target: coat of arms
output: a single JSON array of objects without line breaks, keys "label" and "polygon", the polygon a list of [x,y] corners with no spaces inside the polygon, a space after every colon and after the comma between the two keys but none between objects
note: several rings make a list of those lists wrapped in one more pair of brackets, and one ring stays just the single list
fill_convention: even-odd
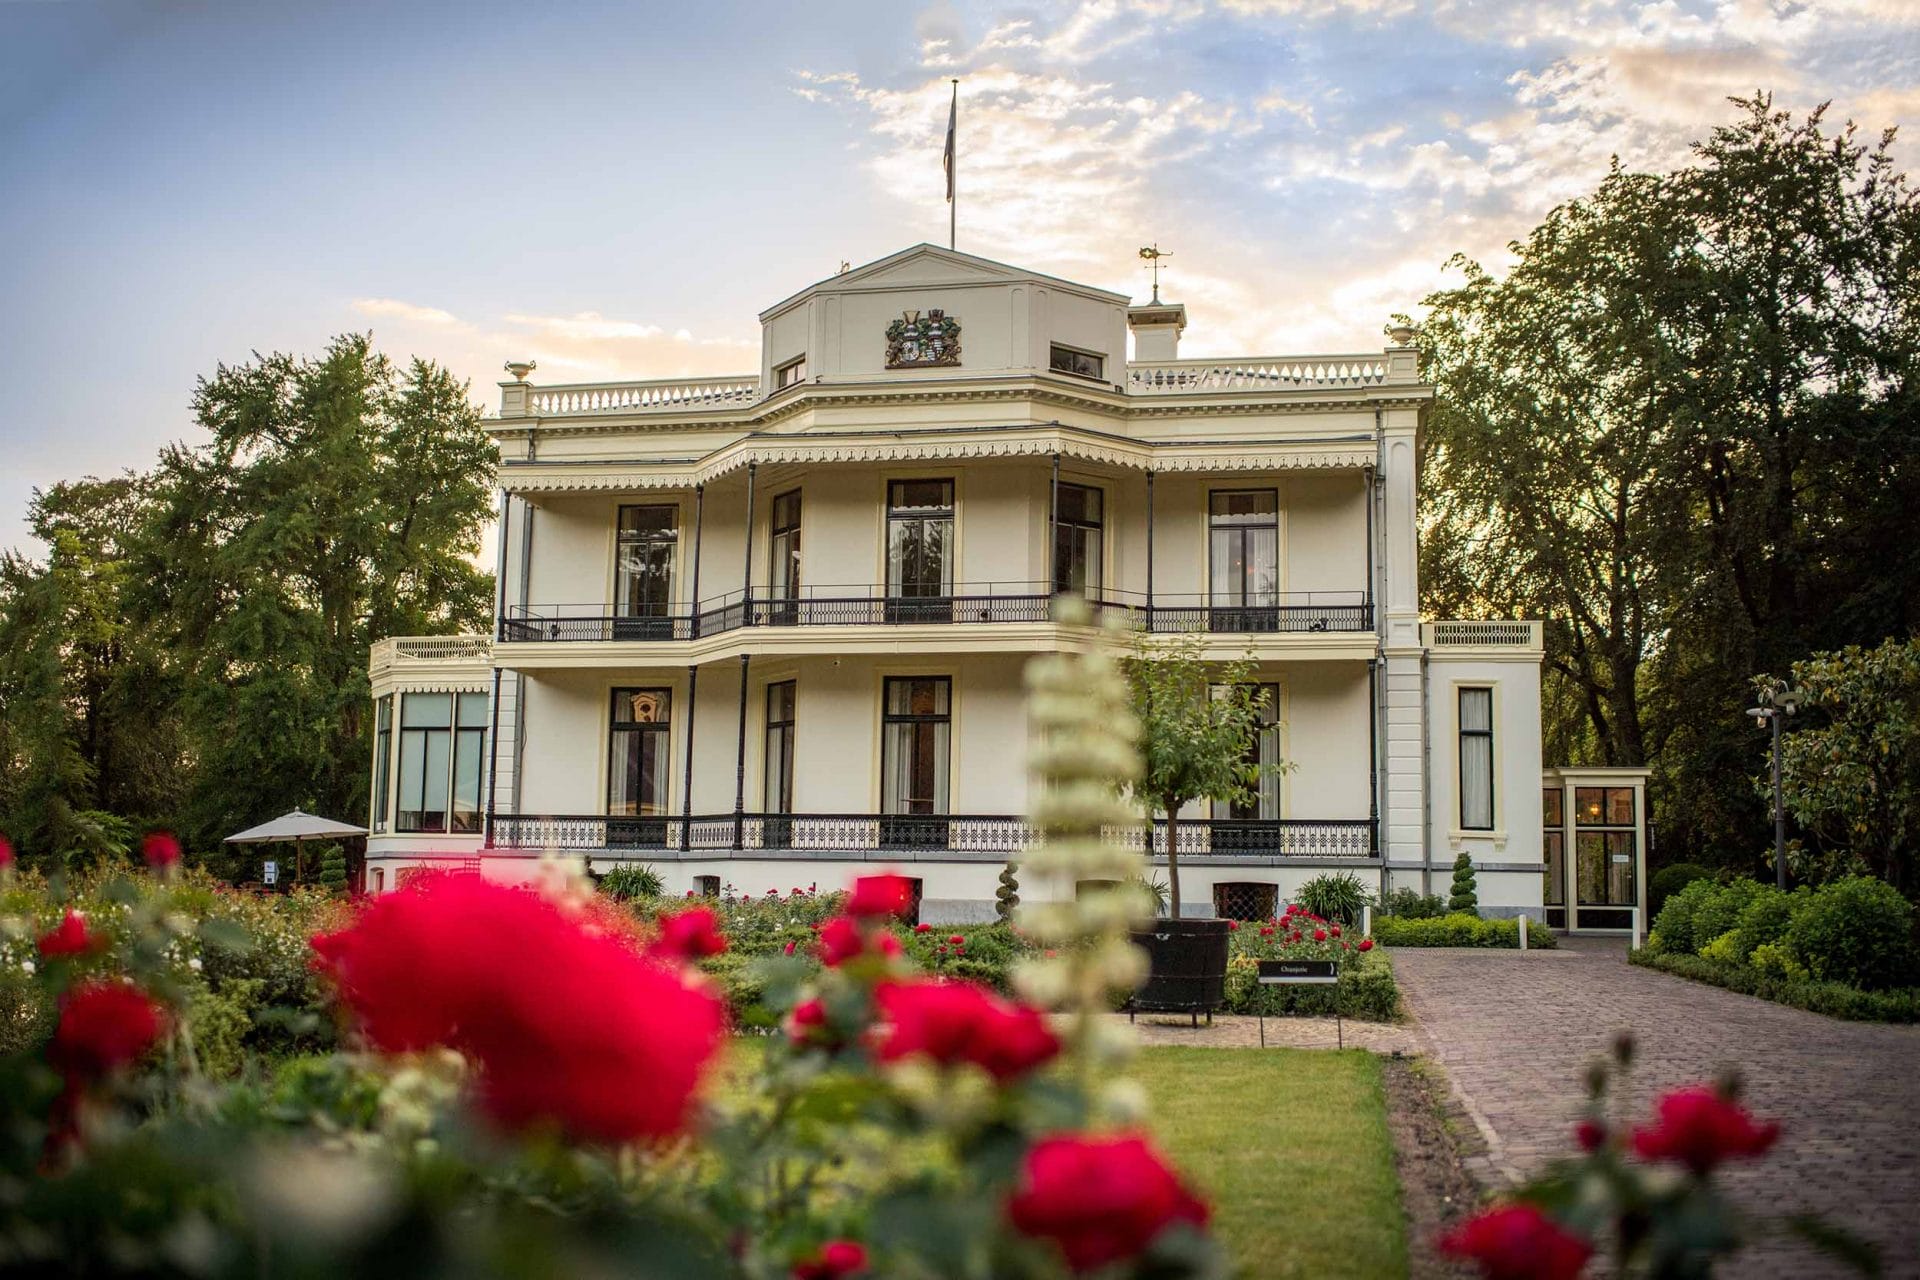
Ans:
[{"label": "coat of arms", "polygon": [[893,321],[887,329],[886,369],[934,366],[957,366],[960,362],[960,323],[938,308],[925,312],[905,311],[901,319]]}]

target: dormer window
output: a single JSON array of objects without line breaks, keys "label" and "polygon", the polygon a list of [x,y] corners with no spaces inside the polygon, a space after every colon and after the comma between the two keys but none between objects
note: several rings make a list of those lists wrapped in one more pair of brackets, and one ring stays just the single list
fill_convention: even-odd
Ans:
[{"label": "dormer window", "polygon": [[774,368],[774,389],[778,391],[803,382],[807,376],[807,365],[805,353]]},{"label": "dormer window", "polygon": [[1051,371],[1094,380],[1104,381],[1104,355],[1058,344],[1051,344],[1049,366]]}]

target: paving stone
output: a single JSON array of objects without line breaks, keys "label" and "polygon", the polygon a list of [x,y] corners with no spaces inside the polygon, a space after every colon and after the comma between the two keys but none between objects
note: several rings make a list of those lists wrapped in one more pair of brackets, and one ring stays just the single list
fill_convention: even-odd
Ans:
[{"label": "paving stone", "polygon": [[[1574,938],[1555,951],[1395,948],[1395,974],[1427,1047],[1435,1055],[1486,1142],[1491,1169],[1509,1179],[1525,1176],[1570,1148],[1570,1129],[1581,1102],[1582,1071],[1625,1028],[1633,1031],[1638,1049],[1627,1101],[1633,1118],[1645,1118],[1654,1095],[1672,1087],[1709,1080],[1729,1065],[1744,1074],[1747,1102],[1757,1114],[1783,1121],[1783,1136],[1764,1161],[1731,1167],[1722,1182],[1736,1203],[1757,1214],[1813,1211],[1879,1244],[1890,1277],[1920,1277],[1920,1028],[1844,1022],[1628,965],[1622,943]],[[1851,1274],[1794,1240],[1767,1240],[1748,1249],[1722,1272],[1746,1280]]]}]

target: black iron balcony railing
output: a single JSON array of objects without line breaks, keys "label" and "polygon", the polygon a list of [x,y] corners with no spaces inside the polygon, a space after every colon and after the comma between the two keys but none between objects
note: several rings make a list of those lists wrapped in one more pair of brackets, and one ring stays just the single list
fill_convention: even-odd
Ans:
[{"label": "black iron balcony railing", "polygon": [[[491,845],[500,848],[644,854],[647,850],[724,853],[792,850],[797,852],[919,854],[965,853],[1013,856],[1027,849],[1034,837],[1024,818],[988,815],[765,814],[744,813],[715,815],[494,815],[489,824]],[[1323,858],[1367,858],[1375,855],[1375,823],[1366,819],[1194,820],[1179,822],[1181,857],[1236,856]],[[1111,829],[1108,837],[1135,850],[1141,848],[1146,832],[1143,824]],[[1154,855],[1165,856],[1165,822],[1154,822]]]},{"label": "black iron balcony railing", "polygon": [[[905,593],[881,585],[817,587],[790,596],[758,591],[746,598],[737,592],[694,606],[688,602],[619,609],[604,603],[511,608],[498,627],[503,642],[676,641],[720,634],[748,627],[901,626],[1046,622],[1055,596],[1048,583],[956,584],[935,592]],[[1160,633],[1203,632],[1238,634],[1364,633],[1373,630],[1373,606],[1364,592],[1269,593],[1226,602],[1201,594],[1158,595],[1150,602],[1140,593],[1104,591],[1091,600],[1098,611],[1123,615],[1134,628]]]}]

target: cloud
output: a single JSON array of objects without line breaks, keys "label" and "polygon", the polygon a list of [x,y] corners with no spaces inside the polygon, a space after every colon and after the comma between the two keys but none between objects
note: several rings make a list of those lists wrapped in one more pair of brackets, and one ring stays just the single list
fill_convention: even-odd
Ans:
[{"label": "cloud", "polygon": [[887,65],[800,70],[794,91],[820,108],[845,115],[865,133],[865,167],[876,195],[929,222],[944,211],[940,158],[949,77],[960,76],[960,246],[1125,291],[1144,293],[1133,248],[1152,239],[1174,250],[1164,292],[1189,303],[1188,347],[1197,353],[1378,345],[1380,323],[1444,282],[1443,263],[1456,249],[1493,264],[1555,204],[1594,188],[1614,155],[1631,168],[1666,169],[1687,162],[1690,144],[1733,116],[1727,97],[1771,90],[1778,105],[1803,111],[1843,85],[1834,113],[1878,126],[1920,118],[1920,49],[1886,35],[1920,10],[1897,0],[1588,0],[1546,5],[1524,0],[1084,0],[1055,9],[1003,13],[976,23],[944,4],[926,11],[913,47]]},{"label": "cloud", "polygon": [[512,312],[476,322],[445,309],[392,298],[361,298],[349,304],[354,313],[374,320],[377,344],[391,352],[431,351],[438,362],[473,382],[477,399],[491,401],[488,389],[507,360],[533,359],[539,366],[536,382],[556,383],[747,374],[759,368],[758,336],[697,336],[686,329],[586,312],[557,316]]}]

